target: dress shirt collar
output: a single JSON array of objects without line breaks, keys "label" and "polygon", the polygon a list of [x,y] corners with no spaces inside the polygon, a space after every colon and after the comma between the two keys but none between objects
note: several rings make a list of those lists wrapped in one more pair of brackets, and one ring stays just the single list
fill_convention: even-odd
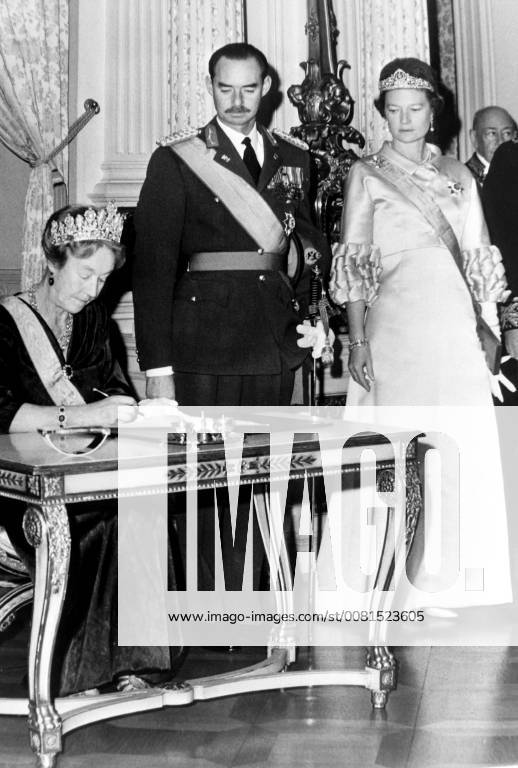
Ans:
[{"label": "dress shirt collar", "polygon": [[[219,118],[216,118],[218,124],[221,129],[229,139],[239,154],[242,159],[246,147],[242,143],[246,135],[222,123]],[[263,138],[258,130],[256,122],[247,136],[250,138],[252,146],[256,154],[259,163],[262,167],[264,160],[264,149]]]},{"label": "dress shirt collar", "polygon": [[434,173],[438,172],[435,162],[441,155],[441,151],[435,144],[426,143],[427,154],[424,160],[418,163],[406,157],[393,148],[392,143],[385,141],[380,152],[386,156],[388,160],[401,168],[411,175],[417,174],[415,173],[424,168]]},{"label": "dress shirt collar", "polygon": [[475,152],[475,154],[478,160],[479,160],[483,167],[483,172],[484,176],[486,175],[489,169],[490,164],[486,159],[486,158],[481,155],[477,152]]}]

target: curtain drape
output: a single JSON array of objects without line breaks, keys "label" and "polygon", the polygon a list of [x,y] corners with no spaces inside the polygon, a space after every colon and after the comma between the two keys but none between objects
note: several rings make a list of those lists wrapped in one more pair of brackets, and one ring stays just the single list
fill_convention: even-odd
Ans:
[{"label": "curtain drape", "polygon": [[22,288],[26,289],[41,278],[44,261],[40,241],[43,225],[53,210],[52,168],[56,168],[66,180],[66,152],[52,158],[52,167],[46,158],[66,135],[68,126],[68,0],[0,0],[0,140],[13,152],[32,167],[25,201],[24,232],[22,246]]}]

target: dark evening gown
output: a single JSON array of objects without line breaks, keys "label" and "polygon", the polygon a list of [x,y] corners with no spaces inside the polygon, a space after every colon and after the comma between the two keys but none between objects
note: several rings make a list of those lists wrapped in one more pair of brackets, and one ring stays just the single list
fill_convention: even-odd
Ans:
[{"label": "dark evening gown", "polygon": [[[117,500],[108,501],[74,504],[70,520],[72,545],[71,566],[64,607],[58,634],[53,673],[53,690],[56,695],[65,695],[110,683],[118,674],[155,672],[168,673],[171,668],[170,647],[133,647],[117,645]],[[103,304],[95,300],[74,317],[73,330],[66,361],[73,368],[72,381],[87,403],[102,397],[92,390],[96,387],[110,395],[129,394],[129,387],[117,362],[112,355],[109,339],[109,317]],[[0,431],[7,433],[11,422],[22,403],[54,405],[37,374],[12,317],[4,307],[0,306]],[[21,528],[24,506],[19,502],[1,499],[0,524],[5,527],[13,544],[32,572],[34,562],[33,550],[26,541]],[[38,316],[58,356],[63,355],[55,338],[42,319]],[[172,556],[169,551],[169,589],[174,587],[174,571]]]}]

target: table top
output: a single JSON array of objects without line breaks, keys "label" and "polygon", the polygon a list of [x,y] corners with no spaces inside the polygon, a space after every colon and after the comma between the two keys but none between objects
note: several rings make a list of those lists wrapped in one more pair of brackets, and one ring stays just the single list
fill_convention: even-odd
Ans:
[{"label": "table top", "polygon": [[[88,486],[104,492],[117,490],[126,485],[147,484],[152,469],[166,464],[170,485],[185,483],[189,461],[197,464],[198,480],[202,479],[208,484],[221,478],[228,470],[228,448],[233,441],[238,447],[238,475],[265,476],[272,470],[272,455],[277,457],[275,464],[278,471],[309,470],[321,466],[320,451],[332,445],[343,447],[344,463],[358,463],[362,448],[377,447],[377,458],[393,460],[395,442],[409,443],[413,433],[399,432],[388,435],[365,431],[365,425],[324,418],[313,420],[314,432],[307,432],[308,423],[286,416],[280,420],[276,414],[275,419],[256,424],[251,432],[251,426],[241,427],[241,434],[233,433],[222,440],[200,443],[178,444],[176,434],[166,432],[168,428],[155,426],[132,428],[130,424],[119,430],[114,429],[103,446],[89,455],[63,455],[50,446],[39,433],[0,434],[0,494],[20,498],[51,498],[84,494]],[[90,438],[82,436],[83,443]]]}]

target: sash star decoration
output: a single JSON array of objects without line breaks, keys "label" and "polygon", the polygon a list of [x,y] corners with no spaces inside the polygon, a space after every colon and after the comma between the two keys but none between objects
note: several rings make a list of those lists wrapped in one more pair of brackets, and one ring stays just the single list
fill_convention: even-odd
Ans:
[{"label": "sash star decoration", "polygon": [[449,190],[451,195],[456,196],[460,196],[464,191],[464,187],[457,181],[449,179],[447,182],[447,186]]},{"label": "sash star decoration", "polygon": [[103,240],[115,242],[120,242],[125,216],[118,212],[115,202],[111,201],[106,207],[98,210],[89,207],[83,215],[79,214],[73,216],[69,214],[60,222],[54,221],[51,226],[51,241],[54,246],[68,243],[95,240]]}]

